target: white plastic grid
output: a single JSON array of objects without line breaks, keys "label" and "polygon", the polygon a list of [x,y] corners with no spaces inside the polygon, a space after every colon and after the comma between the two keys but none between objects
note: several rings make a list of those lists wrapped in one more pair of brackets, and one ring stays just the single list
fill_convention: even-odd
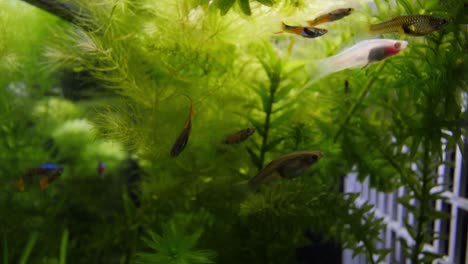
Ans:
[{"label": "white plastic grid", "polygon": [[[434,221],[433,226],[435,234],[439,234],[446,237],[447,241],[443,240],[437,240],[432,244],[426,244],[424,249],[429,251],[443,254],[444,258],[433,262],[439,264],[468,264],[468,233],[467,229],[468,221],[468,189],[468,165],[465,161],[465,169],[463,169],[463,157],[459,149],[456,148],[455,156],[453,160],[453,152],[448,152],[444,154],[444,160],[455,162],[454,168],[442,164],[438,169],[439,176],[437,182],[444,185],[434,188],[433,192],[444,191],[442,195],[448,199],[444,202],[438,199],[435,203],[436,209],[440,211],[449,209],[450,219]],[[384,263],[392,264],[397,263],[404,263],[411,264],[410,260],[406,259],[403,254],[399,239],[404,239],[409,245],[413,245],[413,241],[404,225],[403,219],[407,217],[410,224],[415,224],[415,220],[413,215],[397,202],[397,196],[400,197],[404,195],[406,190],[404,186],[392,193],[386,193],[378,192],[374,189],[369,187],[368,179],[361,183],[357,179],[357,173],[350,173],[345,180],[345,192],[356,193],[360,193],[360,197],[356,201],[357,205],[361,205],[367,201],[368,202],[375,205],[374,211],[377,217],[383,218],[387,228],[382,233],[380,238],[384,241],[378,245],[387,248],[393,248],[392,253],[388,255]],[[344,250],[343,255],[343,264],[358,264],[367,263],[364,255],[359,255],[352,259],[352,251],[348,250]],[[464,149],[468,148],[467,143]]]}]

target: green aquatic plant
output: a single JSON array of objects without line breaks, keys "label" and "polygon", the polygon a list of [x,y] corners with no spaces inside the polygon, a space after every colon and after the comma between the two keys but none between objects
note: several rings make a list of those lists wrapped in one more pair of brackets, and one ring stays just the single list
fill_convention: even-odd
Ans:
[{"label": "green aquatic plant", "polygon": [[[466,39],[466,32],[445,30],[428,36],[426,41],[416,42],[411,46],[407,56],[395,58],[391,65],[380,66],[380,70],[372,74],[368,80],[375,79],[374,86],[379,86],[369,90],[367,83],[360,91],[353,106],[346,116],[345,121],[336,135],[342,134],[343,142],[353,147],[348,148],[349,153],[358,159],[360,177],[369,175],[371,184],[381,190],[392,191],[397,186],[403,185],[409,188],[409,193],[400,198],[400,203],[416,218],[416,226],[411,226],[406,218],[406,226],[415,245],[410,246],[402,239],[405,255],[414,263],[430,263],[442,255],[423,250],[424,245],[440,238],[439,234],[428,232],[426,226],[432,221],[446,217],[444,213],[436,212],[430,202],[446,199],[433,189],[442,187],[436,183],[437,174],[433,171],[440,165],[443,148],[441,139],[445,139],[447,143],[446,150],[457,146],[463,149],[461,135],[467,133],[459,124],[461,112],[461,96],[466,90],[466,77],[462,74],[466,57],[463,53],[463,44]],[[407,1],[399,1],[397,8],[410,14],[419,9],[424,10],[425,6],[421,6]],[[373,160],[366,160],[366,153],[356,151],[360,148],[351,145],[361,140],[369,146],[363,151],[373,153]],[[383,9],[398,13],[390,4],[380,3],[379,12]],[[458,12],[453,14],[453,23],[448,27],[455,27],[461,18]],[[392,179],[391,185],[386,179],[382,185],[383,175],[388,179]],[[394,91],[382,88],[395,87]],[[410,164],[417,164],[416,170]],[[431,2],[431,8],[437,7]],[[351,81],[351,90],[355,87]],[[440,7],[438,12],[443,14]]]},{"label": "green aquatic plant", "polygon": [[[256,245],[252,243],[248,249],[249,254],[248,258],[258,263],[272,262],[277,263],[287,263],[292,261],[291,251],[304,243],[304,230],[310,229],[316,232],[320,231],[327,239],[341,244],[347,248],[353,249],[357,254],[362,253],[383,259],[389,251],[376,248],[374,243],[378,238],[380,230],[383,226],[382,219],[377,219],[373,213],[369,214],[373,205],[365,204],[360,207],[356,206],[355,202],[358,196],[354,194],[343,194],[332,190],[310,177],[301,181],[292,181],[268,187],[258,194],[252,194],[241,204],[240,215],[248,226],[258,226],[253,230],[244,234],[247,241],[258,241]],[[264,245],[259,241],[269,241],[268,245]],[[269,259],[273,255],[280,259]]]},{"label": "green aquatic plant", "polygon": [[65,231],[64,229],[62,236],[60,245],[59,264],[66,264],[67,249],[68,245],[69,233],[67,229]]},{"label": "green aquatic plant", "polygon": [[[330,31],[321,38],[306,40],[285,34],[272,34],[280,29],[280,21],[287,20],[299,24],[337,6],[333,1],[162,0],[158,1],[105,0],[43,1],[27,0],[31,3],[57,3],[56,8],[41,7],[63,19],[57,19],[22,2],[2,1],[1,32],[0,47],[1,69],[8,72],[0,77],[0,159],[10,161],[0,168],[0,178],[9,182],[1,187],[0,199],[1,227],[0,232],[4,238],[3,259],[19,259],[32,229],[51,235],[39,237],[29,261],[38,263],[66,260],[73,263],[130,262],[153,263],[293,263],[295,249],[308,243],[304,235],[305,230],[312,230],[341,246],[365,254],[371,264],[383,260],[389,251],[375,246],[384,224],[371,213],[372,205],[356,206],[357,195],[340,193],[341,176],[353,171],[380,191],[391,192],[403,184],[413,191],[400,201],[419,219],[412,235],[417,245],[404,248],[414,263],[423,263],[432,256],[422,250],[422,245],[438,237],[424,232],[427,222],[443,216],[431,209],[429,201],[442,198],[432,193],[435,166],[440,165],[441,138],[447,140],[449,148],[460,144],[460,136],[464,134],[461,93],[466,92],[466,32],[460,28],[462,1],[424,1],[375,1],[375,10],[362,1],[362,10],[340,21],[323,25]],[[387,35],[408,40],[410,45],[401,54],[362,69],[348,69],[312,83],[314,72],[305,70],[305,66],[317,59],[333,55],[365,37],[365,25],[409,13],[428,13],[452,17],[454,22],[444,29],[422,38]],[[324,152],[324,157],[299,178],[272,182],[256,193],[250,192],[245,183],[267,163],[277,157],[298,150],[316,150]],[[64,177],[45,192],[33,190],[17,194],[12,187],[23,171],[51,158],[66,161]],[[192,98],[195,113],[192,134],[185,150],[176,158],[170,158],[169,152],[188,115],[189,105],[184,95]],[[234,131],[253,126],[258,130],[252,137],[238,145],[223,145],[222,140]],[[106,158],[109,169],[106,175],[98,176],[95,165],[100,157]],[[41,25],[39,32],[29,32],[25,22]],[[46,247],[61,244],[60,258]],[[134,165],[118,170],[118,164],[125,159]],[[418,163],[420,174],[411,169],[411,163]],[[412,199],[418,200],[418,207],[407,202]],[[52,148],[43,147],[53,138]],[[153,230],[146,237],[141,230]],[[61,100],[62,93],[72,101]]]},{"label": "green aquatic plant", "polygon": [[213,260],[215,256],[214,252],[210,250],[198,250],[194,249],[202,234],[202,230],[196,230],[192,232],[189,232],[188,227],[190,217],[179,215],[177,217],[162,225],[162,233],[159,235],[149,231],[149,238],[143,238],[147,246],[156,252],[154,253],[138,253],[136,256],[136,263],[146,264],[147,263],[197,263],[202,264],[215,263]]},{"label": "green aquatic plant", "polygon": [[288,65],[278,57],[273,50],[268,47],[264,49],[264,54],[258,57],[263,71],[267,74],[266,84],[259,82],[254,84],[253,88],[261,102],[261,108],[259,110],[264,113],[257,118],[247,115],[243,115],[256,129],[262,139],[260,144],[254,144],[255,149],[247,148],[253,162],[258,169],[261,169],[265,163],[266,154],[274,149],[285,139],[281,136],[273,137],[274,133],[294,114],[293,100],[288,100],[288,95],[294,86],[293,74],[298,71],[298,67],[293,67],[296,65]]},{"label": "green aquatic plant", "polygon": [[38,236],[37,232],[33,232],[35,233],[32,233],[28,240],[27,244],[26,244],[20,259],[19,262],[21,264],[26,264],[37,241],[38,237]]}]

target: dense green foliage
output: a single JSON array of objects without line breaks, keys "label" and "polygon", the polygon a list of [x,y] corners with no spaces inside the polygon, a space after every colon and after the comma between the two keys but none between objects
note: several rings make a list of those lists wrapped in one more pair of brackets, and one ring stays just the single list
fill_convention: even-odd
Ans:
[{"label": "dense green foliage", "polygon": [[[274,35],[283,19],[300,23],[330,9],[350,6],[348,2],[275,0],[177,0],[137,1],[127,0],[71,1],[85,14],[70,23],[20,1],[9,0],[0,2],[0,161],[0,234],[2,263],[294,263],[294,249],[308,243],[303,232],[311,230],[358,253],[365,252],[370,262],[376,263],[389,252],[375,246],[384,224],[371,213],[372,205],[356,206],[357,195],[339,192],[340,178],[350,172],[358,172],[361,181],[368,177],[373,187],[388,193],[405,184],[411,192],[400,201],[419,221],[409,230],[417,246],[404,248],[412,263],[428,263],[437,256],[423,252],[423,245],[438,236],[424,231],[427,223],[444,215],[434,211],[431,201],[443,198],[430,190],[436,186],[434,170],[441,164],[442,138],[452,148],[459,143],[466,127],[463,97],[468,88],[466,81],[467,35],[463,1],[399,1],[395,7],[388,1],[375,0],[374,10],[364,3],[350,5],[359,10],[342,21],[324,25],[330,32],[318,39],[305,39],[292,35]],[[315,60],[334,54],[360,40],[367,38],[366,25],[399,15],[428,13],[450,18],[450,24],[442,30],[420,38],[390,34],[385,37],[408,40],[410,46],[399,55],[362,69],[352,69],[333,74],[311,84]],[[320,150],[326,155],[301,177],[291,180],[282,180],[263,186],[256,194],[248,189],[246,181],[271,160],[296,150]],[[46,162],[65,164],[64,174],[45,191],[40,191],[38,181],[18,193],[15,183],[26,170]],[[188,115],[189,104],[184,94],[192,98],[195,114],[191,136],[186,149],[175,159],[168,154]],[[220,143],[227,135],[245,127],[255,127],[257,132],[243,144],[228,146]],[[108,171],[102,176],[95,171],[98,161],[105,161]]]}]

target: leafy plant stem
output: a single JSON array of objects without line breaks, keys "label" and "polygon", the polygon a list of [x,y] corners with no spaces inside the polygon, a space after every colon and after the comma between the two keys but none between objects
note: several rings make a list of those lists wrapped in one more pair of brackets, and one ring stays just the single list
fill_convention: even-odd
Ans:
[{"label": "leafy plant stem", "polygon": [[4,235],[3,240],[3,262],[1,263],[7,264],[8,262],[8,246],[6,237]]},{"label": "leafy plant stem", "polygon": [[379,74],[385,65],[386,61],[384,61],[377,67],[376,72],[376,74],[372,75],[372,76],[367,82],[364,89],[363,89],[359,95],[358,99],[351,108],[342,124],[337,132],[334,137],[334,142],[336,142],[338,138],[356,110],[357,110],[357,108],[361,103],[371,87],[379,75]]},{"label": "leafy plant stem", "polygon": [[372,246],[369,245],[369,241],[367,239],[364,243],[365,246],[367,250],[366,251],[367,256],[368,254],[368,258],[367,258],[370,262],[371,264],[375,264],[376,262],[374,261],[373,254]]},{"label": "leafy plant stem", "polygon": [[[429,182],[430,172],[429,165],[430,165],[429,160],[429,154],[427,148],[428,147],[424,147],[423,162],[424,162],[422,174],[421,187],[420,211],[418,212],[417,221],[417,226],[415,240],[415,244],[413,248],[413,251],[411,255],[411,263],[419,263],[418,257],[423,249],[425,232],[424,232],[423,228],[426,224],[427,219],[426,214],[426,203],[429,201],[428,196],[430,191],[427,186]],[[426,144],[423,145],[426,146]]]},{"label": "leafy plant stem", "polygon": [[268,104],[266,108],[266,113],[264,127],[264,136],[262,140],[262,144],[260,150],[260,157],[259,170],[263,168],[264,163],[265,155],[268,150],[267,148],[269,132],[271,119],[271,116],[273,108],[274,99],[276,91],[280,83],[272,80],[270,85],[269,94],[269,99]]}]

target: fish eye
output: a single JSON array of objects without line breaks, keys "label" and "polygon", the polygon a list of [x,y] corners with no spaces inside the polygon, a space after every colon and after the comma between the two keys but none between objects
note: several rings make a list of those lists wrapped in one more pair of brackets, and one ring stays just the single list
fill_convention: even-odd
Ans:
[{"label": "fish eye", "polygon": [[401,47],[401,43],[400,42],[396,42],[394,45],[394,48],[399,49]]}]

